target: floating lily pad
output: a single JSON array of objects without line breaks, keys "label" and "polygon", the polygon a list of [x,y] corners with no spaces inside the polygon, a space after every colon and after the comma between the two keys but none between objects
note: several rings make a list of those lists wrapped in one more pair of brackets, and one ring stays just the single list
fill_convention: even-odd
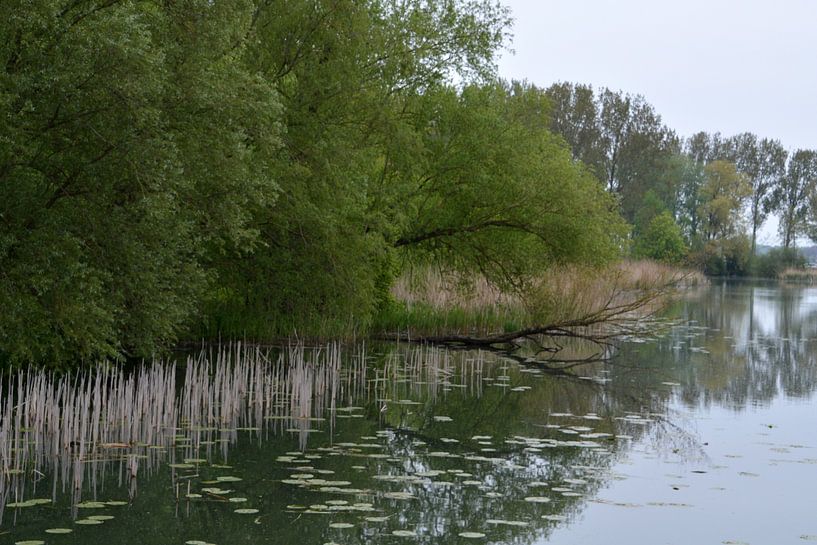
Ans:
[{"label": "floating lily pad", "polygon": [[553,521],[563,521],[567,520],[567,517],[563,515],[558,515],[552,514],[550,515],[542,515],[542,519]]},{"label": "floating lily pad", "polygon": [[485,522],[489,524],[500,525],[516,526],[521,527],[528,526],[528,523],[523,521],[510,520],[494,519],[489,519]]},{"label": "floating lily pad", "polygon": [[331,528],[342,529],[354,528],[354,524],[342,522],[336,522],[338,523],[333,523],[329,524],[330,529]]},{"label": "floating lily pad", "polygon": [[479,532],[475,532],[465,531],[467,532],[462,532],[458,534],[460,537],[474,539],[482,538],[486,537],[486,534]]},{"label": "floating lily pad", "polygon": [[391,499],[402,500],[406,500],[414,498],[413,494],[406,492],[384,492],[384,497]]},{"label": "floating lily pad", "polygon": [[247,498],[241,497],[233,497],[229,498],[229,501],[235,503],[242,503],[248,501]]},{"label": "floating lily pad", "polygon": [[85,519],[80,519],[75,521],[75,524],[84,525],[96,525],[103,524],[103,521],[92,519],[87,518]]},{"label": "floating lily pad", "polygon": [[532,496],[528,497],[523,498],[526,502],[537,503],[547,503],[551,501],[551,499],[547,497],[537,496]]},{"label": "floating lily pad", "polygon": [[202,491],[206,493],[217,495],[224,495],[228,494],[232,492],[232,490],[229,490],[212,487],[207,487],[209,488],[203,488]]},{"label": "floating lily pad", "polygon": [[51,534],[67,534],[72,532],[74,530],[67,528],[49,528],[51,529],[46,529],[45,532]]},{"label": "floating lily pad", "polygon": [[88,501],[77,504],[77,508],[83,509],[87,509],[102,508],[106,507],[106,504],[102,502]]},{"label": "floating lily pad", "polygon": [[237,482],[242,481],[242,479],[238,477],[232,476],[220,476],[216,478],[217,483],[218,482]]},{"label": "floating lily pad", "polygon": [[111,520],[116,517],[109,515],[92,515],[88,517],[87,518],[91,520],[104,521]]},{"label": "floating lily pad", "polygon": [[242,509],[238,509],[234,510],[234,513],[241,514],[255,514],[259,512],[259,510],[258,509],[248,508],[244,508]]},{"label": "floating lily pad", "polygon": [[45,542],[41,540],[25,540],[23,541],[19,541],[15,542],[15,545],[44,545]]},{"label": "floating lily pad", "polygon": [[52,503],[50,499],[39,498],[37,499],[32,499],[20,502],[8,503],[6,507],[21,508],[31,507],[39,505],[47,504]]},{"label": "floating lily pad", "polygon": [[415,531],[407,530],[395,530],[391,532],[392,535],[400,537],[416,537],[417,535]]}]

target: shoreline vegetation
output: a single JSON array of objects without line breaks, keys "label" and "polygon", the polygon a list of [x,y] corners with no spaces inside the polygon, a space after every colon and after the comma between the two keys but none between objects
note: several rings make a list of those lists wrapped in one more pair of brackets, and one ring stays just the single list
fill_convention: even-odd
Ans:
[{"label": "shoreline vegetation", "polygon": [[[784,268],[805,265],[794,243],[817,233],[817,150],[787,151],[779,141],[747,133],[728,137],[703,132],[682,139],[642,96],[567,82],[542,88],[525,81],[502,81],[495,70],[499,53],[509,45],[512,25],[509,9],[496,0],[405,1],[357,0],[295,0],[282,6],[248,0],[221,2],[194,0],[182,10],[171,4],[10,0],[0,10],[0,367],[48,366],[63,369],[111,360],[150,359],[186,339],[362,338],[370,334],[467,335],[489,346],[548,332],[554,337],[607,322],[625,331],[632,303],[642,311],[654,303],[649,290],[665,291],[659,283],[639,292],[615,264],[624,259],[650,259],[715,275],[779,275]],[[410,271],[449,270],[457,283],[472,284],[475,302],[491,300],[483,282],[499,291],[494,301],[476,309],[460,305],[434,310],[432,292],[427,308],[410,302],[403,281]],[[771,213],[779,215],[783,250],[757,256],[756,232]],[[599,309],[576,295],[583,292],[610,304]]]},{"label": "shoreline vegetation", "polygon": [[560,342],[571,340],[585,341],[598,348],[609,347],[616,338],[649,333],[657,324],[652,320],[657,311],[664,307],[680,289],[707,284],[707,279],[699,272],[643,260],[625,261],[603,268],[572,266],[553,267],[530,279],[520,288],[512,292],[505,291],[479,276],[465,277],[427,268],[405,274],[399,278],[392,290],[395,302],[379,316],[373,328],[376,338],[391,340],[406,340],[486,348],[518,348],[523,342],[533,342],[551,360],[556,360],[562,348]]},{"label": "shoreline vegetation", "polygon": [[698,271],[649,260],[625,260],[604,267],[570,266],[553,267],[528,280],[520,286],[504,289],[480,275],[467,275],[426,266],[408,271],[397,279],[390,291],[391,299],[376,315],[366,331],[335,332],[330,336],[312,335],[277,337],[266,332],[255,338],[243,335],[244,342],[283,346],[296,342],[323,342],[342,339],[422,343],[498,351],[510,356],[517,352],[527,354],[526,359],[554,369],[564,369],[580,364],[607,360],[614,354],[616,341],[624,338],[647,337],[661,330],[666,324],[655,315],[685,290],[708,285],[709,279]]}]

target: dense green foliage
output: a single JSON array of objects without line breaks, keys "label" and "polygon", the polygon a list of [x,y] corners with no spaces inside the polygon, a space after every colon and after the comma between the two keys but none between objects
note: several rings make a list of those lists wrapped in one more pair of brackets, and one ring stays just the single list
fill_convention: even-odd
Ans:
[{"label": "dense green foliage", "polygon": [[770,278],[777,278],[787,269],[803,269],[806,265],[806,260],[802,253],[793,248],[774,248],[762,255],[758,255],[753,261],[751,265],[751,274],[755,276]]},{"label": "dense green foliage", "polygon": [[15,0],[0,5],[0,325],[0,360],[56,363],[109,356],[147,356],[184,336],[248,336],[258,338],[304,332],[331,335],[366,327],[376,310],[390,305],[389,288],[402,266],[433,262],[458,270],[478,271],[499,285],[517,288],[543,263],[608,261],[618,255],[628,235],[613,198],[550,129],[550,103],[542,89],[494,80],[494,58],[507,37],[508,11],[492,0],[298,0],[284,3],[250,0],[157,3],[132,0]]},{"label": "dense green foliage", "polygon": [[648,258],[671,263],[680,263],[686,255],[686,247],[680,228],[669,212],[665,211],[652,218],[641,236],[637,237],[634,252],[637,257]]},{"label": "dense green foliage", "polygon": [[175,338],[206,286],[209,256],[229,247],[246,247],[254,237],[248,226],[250,207],[273,198],[278,188],[270,176],[271,156],[280,143],[280,104],[274,88],[245,68],[232,44],[248,28],[247,3],[189,2],[185,9],[133,2],[4,2],[0,8],[0,120],[0,353],[14,360],[58,361],[73,358],[124,353],[149,354],[156,346]]}]

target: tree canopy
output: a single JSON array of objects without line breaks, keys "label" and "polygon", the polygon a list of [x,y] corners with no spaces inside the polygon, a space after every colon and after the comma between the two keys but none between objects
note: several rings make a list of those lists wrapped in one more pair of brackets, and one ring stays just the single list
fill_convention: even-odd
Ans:
[{"label": "tree canopy", "polygon": [[184,335],[289,335],[311,324],[331,334],[334,327],[365,327],[378,306],[389,303],[388,289],[402,266],[432,262],[454,269],[480,271],[499,284],[518,287],[543,262],[600,262],[618,255],[628,231],[611,196],[549,128],[550,102],[540,88],[497,81],[493,63],[508,37],[509,11],[494,0],[326,0],[277,3],[255,0],[157,3],[124,1],[13,0],[0,5],[0,261],[0,360],[56,363],[103,357],[148,356]]}]

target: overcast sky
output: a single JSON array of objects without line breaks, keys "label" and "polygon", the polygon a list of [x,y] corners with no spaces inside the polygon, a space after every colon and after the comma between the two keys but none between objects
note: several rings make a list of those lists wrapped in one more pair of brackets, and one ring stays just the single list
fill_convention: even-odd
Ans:
[{"label": "overcast sky", "polygon": [[[525,79],[542,87],[558,81],[578,82],[643,95],[662,117],[665,123],[683,137],[702,130],[730,135],[745,131],[780,140],[784,147],[817,149],[817,0],[556,0],[502,0],[514,12],[513,53],[505,53],[499,63],[500,76],[509,79]],[[769,243],[775,226],[765,227],[763,238]]]}]

